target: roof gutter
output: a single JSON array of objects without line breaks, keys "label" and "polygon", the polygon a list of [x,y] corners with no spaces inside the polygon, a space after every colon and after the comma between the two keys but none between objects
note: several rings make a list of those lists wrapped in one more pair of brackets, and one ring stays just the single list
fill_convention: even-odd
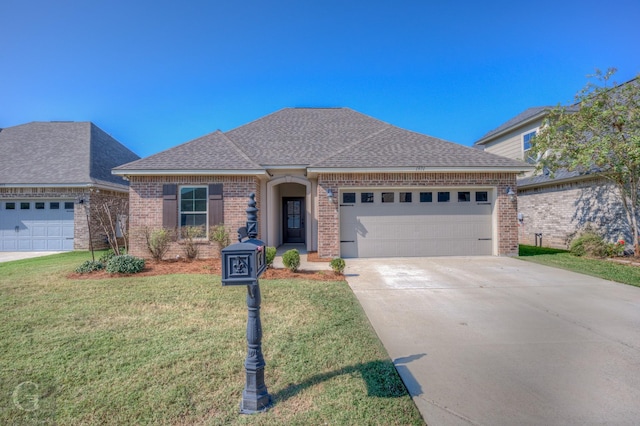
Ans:
[{"label": "roof gutter", "polygon": [[100,183],[57,183],[53,184],[49,183],[45,184],[46,183],[0,183],[0,187],[21,188],[85,188],[89,189],[93,188],[113,190],[115,191],[128,192],[128,186],[125,184],[120,185],[116,184]]},{"label": "roof gutter", "polygon": [[415,173],[428,172],[445,173],[449,172],[460,173],[482,173],[493,172],[518,173],[533,170],[534,166],[487,167],[440,167],[418,166],[412,167],[376,168],[327,168],[313,167],[306,169],[310,175],[315,175],[321,173]]},{"label": "roof gutter", "polygon": [[149,170],[141,169],[132,169],[128,170],[122,169],[112,169],[112,174],[125,177],[128,176],[172,176],[195,175],[267,175],[267,171],[263,169],[244,169],[222,170],[206,170],[198,169],[192,170],[188,169],[174,170],[150,169]]}]

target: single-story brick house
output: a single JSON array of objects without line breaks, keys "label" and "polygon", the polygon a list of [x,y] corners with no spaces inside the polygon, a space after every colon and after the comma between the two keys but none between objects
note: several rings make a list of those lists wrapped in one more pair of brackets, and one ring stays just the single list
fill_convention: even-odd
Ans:
[{"label": "single-story brick house", "polygon": [[88,222],[92,224],[92,239],[95,247],[105,246],[105,240],[87,207],[99,200],[128,200],[128,184],[110,172],[113,167],[139,159],[139,157],[91,122],[32,122],[26,124],[0,129],[0,144],[3,154],[0,158],[0,251],[63,251],[89,248],[89,231]]},{"label": "single-story brick house", "polygon": [[[591,171],[582,173],[574,171],[558,170],[551,175],[548,171],[540,173],[529,172],[519,178],[517,183],[519,222],[519,241],[523,244],[533,245],[541,242],[542,246],[566,249],[571,239],[587,226],[597,229],[604,234],[605,238],[613,242],[622,239],[632,241],[628,225],[628,221],[617,190],[614,185]],[[544,106],[530,108],[490,131],[477,141],[473,145],[488,152],[515,159],[525,160],[534,165],[538,161],[527,153],[531,148],[530,141],[543,124],[546,116],[553,107]]]},{"label": "single-story brick house", "polygon": [[[516,184],[516,175],[530,168],[524,162],[503,157],[399,128],[347,108],[286,108],[227,132],[217,131],[157,154],[114,168],[113,173],[130,180],[130,252],[136,255],[148,257],[143,230],[163,227],[177,229],[185,225],[201,225],[209,232],[211,226],[223,222],[235,238],[237,228],[245,224],[248,195],[255,192],[259,210],[260,237],[270,246],[298,243],[322,257],[370,257],[458,255],[516,255],[518,251],[516,201],[508,193]],[[215,246],[202,239],[201,257],[217,257]],[[180,254],[180,240],[170,249],[169,256]]]}]

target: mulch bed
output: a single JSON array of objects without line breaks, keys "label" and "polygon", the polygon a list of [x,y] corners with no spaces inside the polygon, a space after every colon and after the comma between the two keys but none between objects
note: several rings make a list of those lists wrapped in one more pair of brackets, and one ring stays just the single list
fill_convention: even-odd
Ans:
[{"label": "mulch bed", "polygon": [[[167,260],[160,262],[155,262],[151,260],[146,260],[145,268],[142,272],[135,274],[110,274],[105,271],[96,271],[89,273],[82,274],[73,272],[67,276],[71,279],[100,279],[119,278],[133,276],[138,277],[174,274],[202,274],[221,275],[221,264],[219,259],[209,259],[207,260],[196,260],[192,261],[180,260]],[[260,279],[289,279],[296,278],[323,281],[340,281],[344,280],[344,276],[330,271],[304,271],[292,272],[287,269],[275,269],[271,268],[264,272]]]}]

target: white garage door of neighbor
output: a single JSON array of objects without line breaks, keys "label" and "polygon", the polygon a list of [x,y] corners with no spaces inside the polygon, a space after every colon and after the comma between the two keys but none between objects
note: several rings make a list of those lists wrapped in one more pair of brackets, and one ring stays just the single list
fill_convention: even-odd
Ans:
[{"label": "white garage door of neighbor", "polygon": [[342,257],[391,257],[489,255],[493,254],[492,225],[493,198],[491,190],[457,189],[383,190],[343,190],[340,194],[340,236]]},{"label": "white garage door of neighbor", "polygon": [[73,250],[74,240],[74,201],[18,201],[0,201],[0,251],[68,251]]}]

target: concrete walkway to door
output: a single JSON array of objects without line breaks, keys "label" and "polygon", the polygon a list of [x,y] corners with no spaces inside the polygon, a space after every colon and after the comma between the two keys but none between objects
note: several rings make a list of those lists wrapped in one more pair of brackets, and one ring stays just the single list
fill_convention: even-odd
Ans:
[{"label": "concrete walkway to door", "polygon": [[510,258],[488,257],[442,257],[437,258],[347,259],[346,278],[388,352],[428,425],[542,425],[639,424],[640,414],[640,288],[625,285]]}]

